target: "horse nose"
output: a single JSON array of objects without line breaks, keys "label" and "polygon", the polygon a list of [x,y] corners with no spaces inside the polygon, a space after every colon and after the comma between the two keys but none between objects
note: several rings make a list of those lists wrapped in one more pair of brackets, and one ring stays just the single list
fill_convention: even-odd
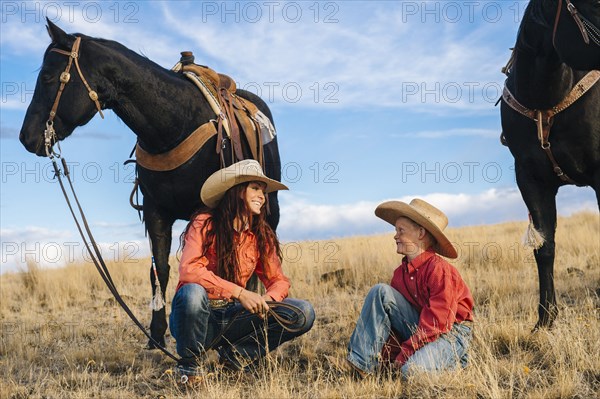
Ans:
[{"label": "horse nose", "polygon": [[30,137],[26,134],[26,130],[24,128],[20,130],[19,136],[19,140],[26,149],[30,152],[34,152],[35,148],[33,146],[31,142],[32,141],[27,138]]},{"label": "horse nose", "polygon": [[41,137],[36,137],[35,135],[29,134],[25,126],[21,130],[19,134],[19,140],[28,152],[33,153],[39,156],[46,156],[43,146],[41,142]]},{"label": "horse nose", "polygon": [[25,133],[22,128],[19,134],[19,140],[26,149],[29,150],[29,146],[27,141],[27,137]]}]

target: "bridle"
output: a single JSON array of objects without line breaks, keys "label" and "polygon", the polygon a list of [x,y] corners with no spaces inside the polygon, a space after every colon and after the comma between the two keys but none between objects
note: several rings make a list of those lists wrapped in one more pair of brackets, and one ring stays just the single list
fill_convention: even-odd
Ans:
[{"label": "bridle", "polygon": [[87,89],[89,98],[94,102],[101,117],[104,118],[98,98],[97,93],[92,89],[83,75],[78,61],[79,55],[79,49],[81,41],[81,37],[77,37],[74,42],[70,52],[55,48],[49,50],[69,57],[68,63],[65,69],[60,76],[60,85],[48,118],[44,132],[44,142],[46,155],[51,158],[58,154],[54,151],[53,146],[57,141],[56,133],[53,127],[53,122],[61,97],[66,85],[70,80],[70,70],[74,62],[78,73],[81,80]]},{"label": "bridle", "polygon": [[[588,46],[590,43],[590,37],[597,46],[600,46],[600,29],[585,17],[579,13],[577,9],[571,0],[565,0],[566,2],[567,9],[570,13],[579,29],[582,35],[584,41]],[[563,0],[558,0],[557,10],[554,24],[552,40],[556,49],[555,38],[562,10],[562,6]]]}]

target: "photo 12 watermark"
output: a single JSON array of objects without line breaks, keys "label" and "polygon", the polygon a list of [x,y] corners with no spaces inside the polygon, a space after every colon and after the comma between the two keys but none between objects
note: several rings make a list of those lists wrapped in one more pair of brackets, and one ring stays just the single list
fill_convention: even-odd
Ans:
[{"label": "photo 12 watermark", "polygon": [[265,102],[270,103],[284,102],[293,104],[298,103],[331,104],[338,104],[340,101],[340,86],[338,83],[329,81],[323,82],[316,81],[299,83],[291,81],[287,82],[268,81],[262,82],[236,82],[238,88],[251,92],[262,98]]},{"label": "photo 12 watermark", "polygon": [[486,183],[498,183],[507,172],[514,176],[514,167],[503,168],[501,164],[494,162],[465,161],[461,162],[409,162],[400,163],[400,175],[402,183],[416,182],[423,183],[468,183],[470,184],[479,182]]},{"label": "photo 12 watermark", "polygon": [[[1,249],[1,262],[4,269],[10,263],[18,265],[25,265],[31,262],[45,267],[60,266],[80,262],[93,264],[93,260],[89,253],[90,250],[96,257],[95,249],[92,244],[73,241],[49,241],[45,242],[35,241],[23,241],[2,241],[0,245]],[[140,258],[147,255],[147,250],[139,241],[124,241],[120,242],[104,243],[95,245],[105,262],[128,263],[136,264],[141,262]]]},{"label": "photo 12 watermark", "polygon": [[55,23],[65,22],[72,23],[78,20],[82,20],[88,23],[98,23],[102,21],[106,22],[134,24],[139,23],[140,3],[133,1],[1,1],[0,6],[2,18],[2,23],[6,23],[16,21],[23,23],[37,23],[44,22],[46,18]]},{"label": "photo 12 watermark", "polygon": [[315,241],[311,242],[307,241],[301,242],[292,241],[282,244],[283,261],[290,263],[298,263],[302,262],[307,264],[316,265],[330,265],[339,263],[339,255],[341,247],[336,241]]},{"label": "photo 12 watermark", "polygon": [[[134,163],[130,163],[124,164],[120,162],[113,162],[108,164],[104,164],[95,161],[81,162],[76,161],[70,162],[66,162],[69,173],[69,177],[73,183],[81,182],[86,184],[107,183],[124,183],[131,184],[135,183],[136,175],[136,168]],[[58,183],[53,165],[49,160],[36,161],[21,162],[9,161],[0,163],[2,184],[13,183],[21,183],[25,184],[38,183]]]},{"label": "photo 12 watermark", "polygon": [[411,82],[400,82],[400,97],[402,103],[408,103],[439,104],[444,103],[448,104],[465,103],[471,104],[481,102],[495,104],[501,96],[503,89],[503,85],[497,82],[421,82],[411,81]]},{"label": "photo 12 watermark", "polygon": [[211,22],[230,23],[267,23],[271,24],[281,22],[296,24],[296,23],[307,22],[327,24],[339,23],[340,9],[341,2],[324,1],[201,1],[198,8],[203,23]]},{"label": "photo 12 watermark", "polygon": [[400,8],[401,20],[404,23],[416,22],[425,23],[435,23],[460,24],[482,22],[495,24],[504,21],[519,22],[528,3],[524,1],[463,1],[441,0],[434,0],[430,1],[402,1],[397,3]]},{"label": "photo 12 watermark", "polygon": [[339,163],[332,161],[308,161],[292,161],[284,162],[281,166],[281,182],[288,184],[293,184],[307,182],[318,184],[335,184],[340,183],[340,167]]},{"label": "photo 12 watermark", "polygon": [[15,81],[2,81],[0,84],[0,102],[3,108],[10,109],[24,109],[26,105],[30,103],[33,97],[35,89],[35,82]]}]

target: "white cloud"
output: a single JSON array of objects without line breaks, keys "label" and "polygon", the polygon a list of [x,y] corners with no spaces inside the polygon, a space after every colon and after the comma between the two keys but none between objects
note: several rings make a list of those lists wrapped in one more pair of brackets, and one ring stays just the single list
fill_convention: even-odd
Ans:
[{"label": "white cloud", "polygon": [[[491,189],[475,194],[434,193],[422,195],[411,195],[395,198],[383,198],[377,201],[363,201],[338,205],[312,203],[302,195],[286,193],[280,197],[281,219],[278,229],[278,235],[282,241],[311,240],[391,232],[393,228],[373,214],[376,206],[382,202],[390,200],[409,202],[416,197],[426,200],[447,214],[450,227],[488,224],[527,219],[527,211],[518,190],[514,188]],[[34,261],[43,267],[59,267],[68,262],[90,261],[85,248],[74,230],[56,230],[33,226],[21,228],[9,228],[0,230],[2,253],[0,273],[25,269],[28,261]],[[149,245],[141,226],[132,224],[99,222],[93,225],[100,228],[94,232],[106,262],[116,261],[135,262],[149,255]],[[593,190],[565,186],[558,195],[558,211],[560,215],[566,216],[579,211],[597,211]],[[171,255],[175,255],[179,245],[179,236],[188,222],[178,220],[174,225]]]},{"label": "white cloud", "polygon": [[[232,24],[212,23],[202,16],[186,15],[187,24],[178,23],[181,19],[173,3],[163,3],[163,13],[167,23],[198,50],[216,62],[214,68],[221,67],[240,82],[278,83],[275,94],[287,83],[297,83],[305,92],[299,103],[305,106],[323,105],[315,102],[310,88],[317,82],[322,86],[327,82],[335,84],[338,107],[350,107],[372,105],[375,100],[378,106],[415,108],[421,111],[436,112],[440,109],[456,109],[476,111],[496,112],[491,103],[497,99],[503,78],[497,69],[508,55],[499,55],[489,44],[497,28],[489,24],[475,25],[468,33],[457,24],[402,24],[400,7],[389,2],[374,3],[367,13],[365,9],[346,5],[339,5],[353,23],[322,24],[306,23],[271,23],[265,18],[253,24]],[[492,93],[483,93],[485,84],[492,84]],[[197,31],[189,29],[189,25],[202,27]]]},{"label": "white cloud", "polygon": [[[43,268],[53,268],[65,266],[66,264],[84,262],[92,264],[92,260],[84,243],[70,232],[64,231],[54,231],[44,228],[28,227],[22,230],[14,229],[2,229],[0,273],[13,272],[27,269],[27,263],[32,262]],[[148,244],[145,239],[123,241],[98,241],[97,245],[104,261],[108,264],[112,262],[137,263],[139,258],[147,257],[149,255]],[[95,254],[94,248],[90,245],[90,250]]]},{"label": "white cloud", "polygon": [[440,130],[422,131],[407,133],[394,133],[390,134],[391,137],[404,138],[422,138],[427,139],[432,138],[432,139],[456,137],[473,137],[492,138],[499,139],[499,134],[497,129],[484,129],[462,128],[451,128],[453,129]]},{"label": "white cloud", "polygon": [[[288,193],[281,196],[281,221],[277,232],[283,241],[310,239],[318,239],[379,233],[389,231],[391,227],[374,215],[374,211],[379,203],[390,200],[409,202],[416,197],[422,198],[445,212],[449,220],[449,226],[454,227],[470,225],[491,224],[516,220],[526,220],[528,213],[518,189],[514,188],[491,189],[475,194],[464,194],[434,193],[423,195],[412,195],[395,198],[383,198],[378,201],[361,202],[336,205],[313,204],[304,198]],[[593,191],[569,187],[557,196],[559,214],[566,216],[579,211],[598,209],[593,203]]]},{"label": "white cloud", "polygon": [[[36,262],[40,267],[47,268],[61,267],[70,262],[86,262],[92,264],[91,258],[74,225],[71,229],[60,230],[34,226],[13,228],[1,228],[0,233],[1,240],[0,273],[11,272],[26,270],[28,262]],[[150,246],[149,241],[144,232],[144,226],[140,223],[126,223],[101,221],[92,223],[90,227],[106,263],[112,262],[137,263],[150,256]],[[179,237],[188,222],[179,220],[173,224],[172,236],[171,255],[175,255],[179,246]]]},{"label": "white cloud", "polygon": [[[20,19],[7,18],[8,23],[3,21],[0,38],[0,47],[1,45],[4,58],[8,53],[15,55],[39,54],[40,64],[41,62],[41,55],[49,43],[49,37],[46,32],[44,25],[38,24],[29,24],[21,23]],[[40,40],[41,36],[44,40]]]},{"label": "white cloud", "polygon": [[[298,105],[310,107],[347,108],[368,106],[399,107],[430,113],[446,113],[456,110],[491,114],[497,112],[491,105],[496,100],[503,76],[497,71],[509,54],[500,54],[489,42],[497,39],[498,32],[508,34],[497,24],[471,24],[467,30],[460,24],[434,24],[411,20],[404,24],[401,7],[393,2],[374,2],[338,3],[340,23],[313,23],[311,3],[300,3],[306,16],[300,23],[288,23],[279,17],[272,23],[266,17],[255,23],[223,23],[217,18],[206,19],[192,3],[164,2],[145,5],[144,10],[159,9],[160,15],[131,24],[118,22],[110,17],[114,7],[103,6],[104,17],[92,23],[77,10],[72,21],[64,17],[56,23],[64,30],[118,41],[134,51],[144,54],[167,69],[178,61],[180,50],[194,50],[197,63],[206,64],[233,77],[239,85],[273,100],[273,106]],[[43,21],[23,23],[13,16],[2,27],[2,43],[3,55],[39,54],[39,58],[49,42]],[[485,85],[490,85],[491,91],[484,92]]]}]

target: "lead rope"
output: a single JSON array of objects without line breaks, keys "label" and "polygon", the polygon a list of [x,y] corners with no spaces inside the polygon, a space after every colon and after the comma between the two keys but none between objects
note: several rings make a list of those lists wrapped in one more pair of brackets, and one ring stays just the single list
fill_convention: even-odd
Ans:
[{"label": "lead rope", "polygon": [[[96,268],[107,286],[119,304],[130,318],[154,345],[173,360],[179,362],[180,358],[174,355],[156,341],[146,330],[122,298],[113,282],[108,269],[97,247],[96,243],[90,230],[85,215],[79,202],[70,178],[66,160],[52,150],[50,154],[56,178],[58,179],[63,195],[66,201],[74,221],[86,248]],[[269,308],[268,314],[285,330],[289,332],[298,332],[302,328],[292,328],[289,326],[295,322],[283,318],[270,308],[285,307],[298,313],[302,312],[295,306],[280,302],[267,301]],[[68,182],[74,199],[76,203],[83,223],[91,243],[94,248],[95,256],[90,248],[74,210],[61,177],[61,170],[56,161],[57,156],[61,158],[63,168],[62,170]],[[225,327],[205,350],[210,350],[220,341],[223,336],[229,329],[237,318],[245,309],[241,308],[234,316]],[[155,263],[152,261],[154,273],[156,273]]]},{"label": "lead rope", "polygon": [[[153,344],[169,357],[178,362],[180,359],[159,344],[146,330],[127,305],[118,292],[89,227],[88,223],[75,191],[69,175],[69,170],[56,136],[53,122],[63,90],[70,79],[70,69],[74,59],[78,73],[88,92],[90,99],[95,102],[97,108],[102,118],[103,116],[96,92],[92,90],[82,74],[78,61],[78,52],[81,38],[77,37],[70,52],[54,48],[50,50],[69,56],[68,64],[60,79],[61,83],[42,136],[46,154],[52,162],[55,175],[59,182],[62,192],[83,242],[97,270],[116,300],[126,313]],[[61,177],[63,173],[69,183],[70,189],[79,211],[80,216],[90,242],[94,248],[95,256],[90,248],[65,188]],[[269,311],[274,318],[285,330],[293,332],[299,330],[288,327],[291,323],[270,310]],[[273,302],[273,306],[284,306],[301,311],[292,305]],[[241,311],[241,309],[225,328],[224,332],[228,330],[232,323]],[[156,280],[158,280],[154,260],[152,257],[152,264]],[[56,161],[57,157],[61,159],[62,167],[62,172]],[[58,153],[54,149],[55,143],[58,148]],[[223,335],[221,331],[219,338]],[[164,299],[162,305],[164,308]],[[162,292],[160,298],[162,299]]]},{"label": "lead rope", "polygon": [[[180,358],[174,355],[156,341],[147,331],[122,298],[113,281],[109,271],[97,246],[88,224],[84,213],[74,189],[65,158],[52,150],[49,151],[55,174],[74,221],[86,248],[98,272],[116,300],[130,318],[154,345],[173,360],[179,362]],[[267,301],[269,308],[267,314],[272,317],[284,330],[293,333],[300,331],[303,328],[294,328],[290,327],[294,322],[286,319],[277,314],[273,309],[279,307],[287,308],[299,314],[302,313],[300,309],[293,305],[281,302]],[[68,182],[74,199],[76,203],[84,226],[90,242],[94,249],[95,255],[91,250],[80,223],[76,215],[68,195],[61,177],[63,173]],[[205,350],[210,350],[219,342],[225,333],[229,330],[233,323],[245,309],[241,307],[225,327]],[[63,167],[62,172],[56,161],[56,158],[60,158]],[[153,259],[153,267],[154,273],[157,273]],[[158,295],[161,299],[163,295]],[[58,144],[60,153],[60,145]]]},{"label": "lead rope", "polygon": [[[282,317],[272,310],[276,308],[286,308],[291,310],[298,314],[302,314],[302,311],[297,307],[293,305],[282,302],[270,301],[265,301],[269,307],[267,315],[272,317],[285,331],[293,333],[301,331],[303,327],[295,328],[289,327],[295,322]],[[222,331],[213,339],[209,345],[205,347],[205,351],[212,349],[216,346],[233,324],[233,323],[245,310],[243,307],[237,311]]]},{"label": "lead rope", "polygon": [[61,157],[62,166],[64,175],[69,183],[72,194],[77,206],[89,240],[94,248],[95,255],[91,250],[80,223],[75,213],[61,177],[61,170],[56,161],[55,151],[51,151],[51,159],[53,164],[55,175],[59,182],[63,194],[81,237],[88,252],[96,268],[117,302],[131,319],[149,339],[158,348],[175,361],[179,361],[179,359],[162,346],[149,334],[124,301],[118,291],[111,277],[107,267],[98,249],[80,204],[69,176],[69,171],[65,159]]}]

